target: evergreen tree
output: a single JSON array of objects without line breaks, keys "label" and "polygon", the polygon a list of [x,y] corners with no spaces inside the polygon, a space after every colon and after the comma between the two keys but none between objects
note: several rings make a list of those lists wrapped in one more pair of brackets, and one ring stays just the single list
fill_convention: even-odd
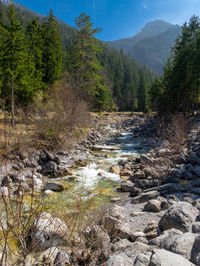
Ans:
[{"label": "evergreen tree", "polygon": [[106,86],[104,78],[102,74],[103,69],[99,62],[97,58],[97,53],[100,53],[102,48],[100,42],[96,39],[94,35],[100,30],[96,28],[94,30],[90,21],[90,17],[83,13],[75,19],[77,29],[77,33],[75,38],[75,42],[70,52],[69,65],[69,71],[73,76],[77,83],[81,97],[82,97],[90,101],[91,105],[96,109],[101,110],[105,109],[110,110],[112,109],[113,105],[111,94],[109,88]]},{"label": "evergreen tree", "polygon": [[1,38],[2,40],[0,52],[0,68],[1,92],[2,96],[6,101],[8,107],[12,112],[12,124],[14,127],[15,119],[15,104],[21,104],[26,105],[31,102],[33,98],[35,93],[34,80],[33,74],[35,70],[35,66],[30,59],[28,54],[27,49],[25,37],[22,31],[22,27],[19,21],[16,20],[15,15],[15,11],[14,6],[11,5],[8,10],[8,16],[9,22],[6,28],[1,27]]},{"label": "evergreen tree", "polygon": [[43,48],[43,66],[44,72],[43,81],[47,84],[48,84],[52,85],[54,81],[60,78],[63,70],[63,49],[57,21],[53,14],[53,10],[50,10],[50,12],[48,16],[44,20],[42,25],[43,27],[43,41],[44,39]]},{"label": "evergreen tree", "polygon": [[26,37],[28,45],[28,48],[29,54],[35,66],[35,71],[34,75],[35,81],[35,88],[38,88],[38,90],[42,90],[45,86],[43,81],[42,80],[44,74],[43,61],[43,44],[44,46],[43,34],[41,25],[38,19],[36,18],[32,20],[31,20],[28,25],[26,31]]}]

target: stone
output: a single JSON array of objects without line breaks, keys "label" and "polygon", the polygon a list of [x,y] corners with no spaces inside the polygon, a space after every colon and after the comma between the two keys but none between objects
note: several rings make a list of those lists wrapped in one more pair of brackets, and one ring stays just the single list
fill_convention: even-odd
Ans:
[{"label": "stone", "polygon": [[[190,259],[193,246],[196,236],[195,234],[188,232],[178,236],[177,237],[171,245],[170,244],[169,250],[182,256],[186,258],[186,259]],[[200,251],[200,248],[199,249]]]},{"label": "stone", "polygon": [[193,247],[191,253],[191,258],[190,258],[193,263],[197,265],[200,265],[200,235],[197,235],[193,244]]},{"label": "stone", "polygon": [[158,233],[159,233],[159,229],[157,223],[155,221],[151,221],[153,222],[148,223],[146,227],[145,227],[143,232],[144,232],[147,239],[149,239],[157,237]]},{"label": "stone", "polygon": [[120,173],[120,169],[119,165],[114,165],[110,167],[110,172],[114,173],[115,174],[119,174]]},{"label": "stone", "polygon": [[42,252],[39,257],[39,262],[47,264],[48,262],[48,265],[55,265],[53,264],[58,252],[59,252],[59,249],[55,247],[50,247],[52,248],[49,248]]},{"label": "stone", "polygon": [[150,240],[148,243],[150,245],[159,246],[161,248],[165,248],[163,249],[169,250],[170,245],[171,245],[178,236],[183,234],[184,233],[179,230],[173,228],[162,232],[162,234],[155,238]]},{"label": "stone", "polygon": [[143,193],[138,196],[133,198],[132,201],[132,203],[142,203],[152,199],[156,198],[161,194],[157,191],[148,191],[150,192]]},{"label": "stone", "polygon": [[200,234],[200,222],[194,222],[192,225],[192,233],[196,233]]},{"label": "stone", "polygon": [[183,257],[179,255],[163,249],[154,249],[152,254],[150,262],[148,266],[185,266],[195,266],[195,265]]},{"label": "stone", "polygon": [[133,262],[132,261],[128,256],[123,253],[119,253],[119,254],[109,257],[111,258],[106,262],[103,264],[106,266],[133,266]]},{"label": "stone", "polygon": [[137,179],[145,179],[146,177],[144,172],[140,170],[139,170],[132,176],[132,180]]},{"label": "stone", "polygon": [[155,212],[159,212],[161,209],[161,202],[158,200],[153,200],[155,199],[151,200],[150,200],[145,204],[144,209],[146,211]]},{"label": "stone", "polygon": [[165,157],[171,155],[172,153],[172,151],[171,150],[167,148],[162,148],[164,149],[161,149],[156,152],[157,154],[157,156],[161,157]]},{"label": "stone", "polygon": [[198,155],[194,152],[192,152],[188,157],[188,162],[194,164],[199,164],[200,166],[200,159]]},{"label": "stone", "polygon": [[112,237],[120,237],[122,239],[126,238],[127,240],[130,237],[131,233],[130,224],[117,219],[111,216],[108,216],[104,218],[104,227],[107,231],[111,238]]},{"label": "stone", "polygon": [[59,192],[64,190],[64,185],[62,183],[56,182],[48,182],[45,186],[44,190],[50,190],[54,191]]},{"label": "stone", "polygon": [[149,264],[149,263],[151,256],[151,252],[147,252],[144,254],[139,254],[136,258],[135,263],[134,261],[134,266],[148,266]]},{"label": "stone", "polygon": [[194,174],[198,177],[200,177],[200,165],[198,166],[194,166],[193,171]]},{"label": "stone", "polygon": [[41,179],[37,178],[33,178],[31,182],[30,183],[31,188],[33,184],[33,187],[34,191],[42,191],[44,186],[43,183],[43,181]]},{"label": "stone", "polygon": [[64,240],[68,233],[68,228],[66,224],[60,219],[56,217],[54,217],[49,213],[42,212],[38,219],[36,219],[33,225],[32,234],[32,245],[34,250],[43,250],[47,249],[51,247],[57,247],[57,246],[62,244],[65,242]]},{"label": "stone", "polygon": [[58,168],[56,163],[52,161],[47,162],[45,165],[42,166],[42,171],[41,169],[42,174],[47,175],[55,175],[56,171],[57,173],[57,168]]},{"label": "stone", "polygon": [[145,155],[141,155],[140,158],[140,163],[144,165],[154,166],[154,163],[152,159]]},{"label": "stone", "polygon": [[54,265],[57,266],[63,266],[70,265],[70,260],[69,256],[67,252],[63,250],[62,250],[58,251],[58,252],[54,260]]},{"label": "stone", "polygon": [[128,181],[124,182],[122,182],[120,186],[121,193],[122,192],[128,192],[132,193],[134,186],[134,184],[132,182]]},{"label": "stone", "polygon": [[129,240],[125,239],[121,239],[121,240],[115,243],[114,242],[113,249],[115,252],[118,251],[123,252],[126,248],[131,247],[132,247],[133,243],[132,244]]},{"label": "stone", "polygon": [[198,214],[198,210],[190,204],[186,202],[177,202],[167,210],[163,216],[161,218],[159,222],[159,226],[162,231],[173,228],[177,229],[181,231],[185,232],[189,231],[191,224],[195,221]]},{"label": "stone", "polygon": [[144,238],[146,237],[144,233],[139,231],[137,232],[133,232],[130,236],[131,240],[134,241],[141,237]]}]

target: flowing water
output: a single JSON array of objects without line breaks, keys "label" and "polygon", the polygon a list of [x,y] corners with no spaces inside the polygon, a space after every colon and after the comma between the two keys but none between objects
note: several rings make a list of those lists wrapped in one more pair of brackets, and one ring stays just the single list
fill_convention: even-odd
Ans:
[{"label": "flowing water", "polygon": [[[79,167],[72,170],[72,176],[68,176],[61,178],[54,179],[57,181],[62,182],[70,188],[68,192],[56,193],[57,200],[60,206],[67,205],[71,202],[73,202],[73,199],[78,195],[85,201],[89,200],[95,205],[96,205],[105,201],[109,201],[112,197],[120,196],[116,189],[124,179],[121,179],[119,174],[117,174],[110,172],[110,166],[117,165],[119,161],[131,158],[135,158],[139,156],[139,154],[144,153],[146,149],[142,139],[135,139],[132,133],[120,133],[115,136],[102,144],[97,146],[97,151],[94,152],[96,156],[94,160],[83,167]],[[71,182],[68,181],[73,179],[73,181]],[[55,203],[55,197],[54,200]]]}]

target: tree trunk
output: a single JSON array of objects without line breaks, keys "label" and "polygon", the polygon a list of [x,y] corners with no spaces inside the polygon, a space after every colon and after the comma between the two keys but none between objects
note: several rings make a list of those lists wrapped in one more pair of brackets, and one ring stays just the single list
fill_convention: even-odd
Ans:
[{"label": "tree trunk", "polygon": [[14,85],[13,78],[12,76],[11,83],[11,105],[12,119],[12,125],[14,128],[15,124],[15,110],[14,95]]}]

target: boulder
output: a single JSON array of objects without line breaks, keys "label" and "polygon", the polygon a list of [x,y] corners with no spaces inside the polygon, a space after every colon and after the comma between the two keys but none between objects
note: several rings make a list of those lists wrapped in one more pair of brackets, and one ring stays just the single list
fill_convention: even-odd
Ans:
[{"label": "boulder", "polygon": [[54,217],[49,213],[42,212],[38,219],[36,219],[33,225],[32,232],[32,245],[34,250],[43,250],[47,249],[51,247],[56,247],[59,245],[63,244],[68,232],[68,228],[66,224],[60,219],[56,217]]},{"label": "boulder", "polygon": [[147,252],[144,254],[139,254],[136,258],[135,263],[134,261],[134,266],[148,266],[149,264],[149,263],[151,256],[151,252]]},{"label": "boulder", "polygon": [[131,179],[133,180],[136,179],[145,179],[146,178],[145,174],[142,170],[138,170],[132,177]]},{"label": "boulder", "polygon": [[163,249],[154,249],[152,254],[150,262],[148,266],[185,266],[195,266],[195,265],[183,257],[179,255],[168,251]]},{"label": "boulder", "polygon": [[193,244],[193,247],[191,253],[191,258],[190,258],[193,263],[197,265],[200,265],[200,235],[197,235]]},{"label": "boulder", "polygon": [[131,240],[133,241],[138,240],[136,239],[143,237],[141,238],[145,238],[146,237],[144,233],[139,231],[137,232],[133,232],[130,236]]},{"label": "boulder", "polygon": [[118,251],[122,252],[129,247],[132,247],[133,243],[132,244],[129,240],[125,239],[121,239],[121,240],[115,243],[114,242],[113,249],[116,253]]},{"label": "boulder", "polygon": [[56,182],[48,182],[45,186],[44,190],[50,190],[54,191],[59,192],[64,190],[64,185],[62,183]]},{"label": "boulder", "polygon": [[161,209],[161,202],[158,200],[153,200],[155,199],[151,200],[150,200],[145,204],[144,209],[146,211],[155,212],[159,212]]},{"label": "boulder", "polygon": [[161,148],[163,149],[159,149],[156,153],[157,153],[157,156],[161,157],[165,157],[171,155],[172,153],[172,151],[170,149],[166,148]]},{"label": "boulder", "polygon": [[133,262],[132,261],[128,256],[123,253],[121,253],[110,257],[110,259],[106,262],[103,264],[106,266],[133,266]]},{"label": "boulder", "polygon": [[56,163],[52,161],[50,161],[48,162],[42,166],[42,170],[41,171],[43,175],[55,175],[57,171],[58,168]]},{"label": "boulder", "polygon": [[70,260],[69,256],[67,252],[63,250],[59,250],[54,260],[54,265],[57,266],[63,266],[70,265]]},{"label": "boulder", "polygon": [[148,223],[146,227],[145,227],[143,232],[144,232],[147,239],[149,239],[157,237],[158,233],[159,235],[160,229],[159,231],[158,225],[155,221],[151,221],[153,222]]},{"label": "boulder", "polygon": [[[177,237],[171,245],[170,244],[169,250],[182,256],[186,258],[186,259],[190,259],[193,246],[196,236],[195,234],[188,232],[178,236]],[[200,248],[199,249],[200,251]]]},{"label": "boulder", "polygon": [[186,202],[177,202],[177,203],[170,207],[161,218],[159,222],[159,226],[162,231],[173,228],[177,229],[181,231],[185,232],[189,231],[191,224],[195,221],[198,214],[198,210],[193,206],[190,204]]},{"label": "boulder", "polygon": [[162,234],[155,238],[150,240],[148,243],[150,245],[154,245],[164,249],[169,250],[169,248],[174,241],[177,237],[183,234],[184,233],[179,230],[173,228],[169,230],[167,230],[162,232]]},{"label": "boulder", "polygon": [[120,188],[121,191],[123,192],[127,192],[132,193],[132,192],[134,188],[134,184],[132,182],[128,181],[126,182],[122,182]]}]

